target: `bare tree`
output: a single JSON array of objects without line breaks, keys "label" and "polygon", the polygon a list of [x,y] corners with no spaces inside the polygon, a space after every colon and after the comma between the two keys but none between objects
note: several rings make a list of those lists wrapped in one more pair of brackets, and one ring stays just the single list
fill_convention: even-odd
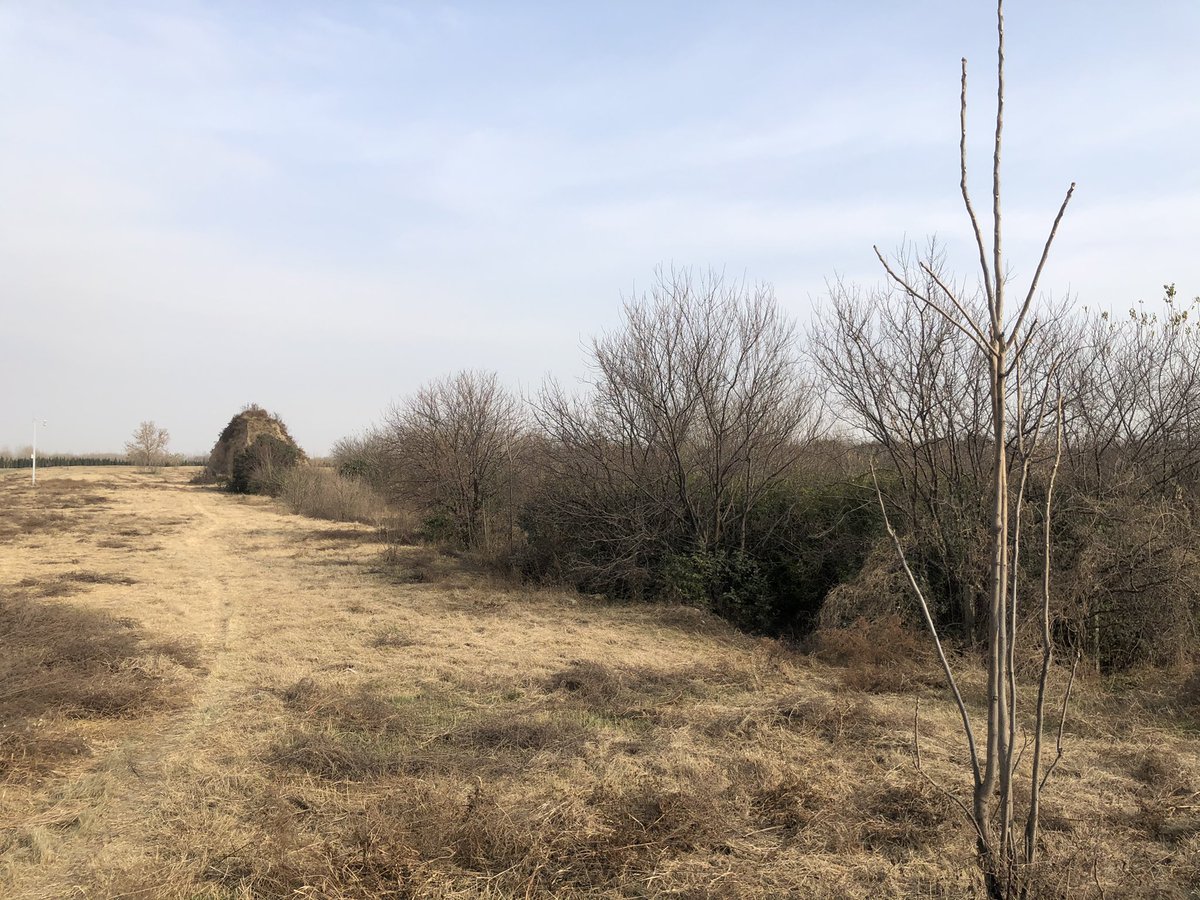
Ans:
[{"label": "bare tree", "polygon": [[[986,367],[988,478],[990,482],[989,553],[985,626],[987,639],[987,693],[986,730],[982,747],[977,742],[971,716],[963,700],[918,579],[909,567],[903,546],[889,520],[887,525],[938,649],[946,680],[957,702],[968,747],[973,785],[972,803],[961,804],[975,832],[989,895],[996,898],[1025,895],[1024,867],[1036,862],[1040,789],[1053,768],[1040,772],[1045,709],[1044,699],[1053,653],[1049,624],[1050,582],[1050,527],[1052,488],[1062,448],[1062,401],[1048,402],[1059,361],[1042,366],[1043,384],[1037,391],[1030,345],[1041,326],[1035,306],[1039,282],[1056,233],[1075,188],[1073,183],[1059,208],[1026,293],[1019,298],[1013,316],[1007,307],[1008,271],[1002,245],[1001,161],[1004,103],[1004,35],[1003,0],[997,3],[998,80],[992,167],[992,226],[989,246],[969,195],[966,151],[967,66],[962,60],[960,120],[960,189],[978,252],[982,297],[975,301],[927,261],[919,263],[919,276],[888,260],[876,247],[875,251],[889,278],[919,310],[930,311],[955,330],[983,357]],[[1038,681],[1038,700],[1032,725],[1035,738],[1031,795],[1021,830],[1015,810],[1014,780],[1020,756],[1017,739],[1017,701],[1015,657],[1021,517],[1031,462],[1050,407],[1054,408],[1056,450],[1044,514],[1043,664]],[[1017,488],[1010,484],[1011,447],[1015,433],[1020,470]],[[887,521],[887,505],[876,481],[879,506]]]},{"label": "bare tree", "polygon": [[125,445],[126,454],[132,463],[145,467],[161,466],[166,460],[169,437],[167,429],[158,427],[153,421],[143,421],[134,432],[132,438]]},{"label": "bare tree", "polygon": [[1174,285],[1165,285],[1165,305],[1160,313],[1141,307],[1118,319],[1104,313],[1092,315],[1083,341],[1089,351],[1076,357],[1066,372],[1075,401],[1066,417],[1064,479],[1075,510],[1072,552],[1067,559],[1061,614],[1074,639],[1088,651],[1096,668],[1126,665],[1136,661],[1173,662],[1195,647],[1200,609],[1195,562],[1197,485],[1200,478],[1200,324],[1194,319],[1199,299],[1188,305],[1178,301]]},{"label": "bare tree", "polygon": [[402,405],[393,407],[386,417],[386,435],[395,487],[430,513],[446,515],[455,537],[470,548],[490,548],[498,520],[511,541],[512,516],[497,517],[497,508],[511,492],[511,470],[521,425],[521,408],[517,399],[502,386],[495,372],[467,371],[428,383]]},{"label": "bare tree", "polygon": [[1200,325],[1195,316],[1200,297],[1187,307],[1178,301],[1174,285],[1165,285],[1165,307],[1162,313],[1131,309],[1129,317],[1117,321],[1104,312],[1091,318],[1086,342],[1090,352],[1077,358],[1070,371],[1079,400],[1069,419],[1066,438],[1073,478],[1082,490],[1099,497],[1136,491],[1141,497],[1171,495],[1181,488],[1193,488],[1200,473]]},{"label": "bare tree", "polygon": [[[929,588],[935,622],[951,624],[969,641],[982,640],[984,611],[978,608],[983,580],[982,554],[986,552],[985,486],[990,472],[987,435],[988,397],[986,357],[966,335],[928,305],[916,304],[893,284],[866,291],[839,281],[830,286],[831,307],[820,313],[810,335],[813,356],[831,389],[827,401],[837,414],[884,453],[894,478],[887,491],[890,504],[902,512],[916,552],[910,560]],[[945,281],[941,250],[932,242],[922,257],[907,253],[896,265],[907,281],[922,281],[925,292],[938,290],[935,281],[920,268],[923,264]]]},{"label": "bare tree", "polygon": [[724,547],[742,553],[752,550],[750,516],[763,497],[785,478],[820,424],[815,399],[795,353],[795,326],[780,309],[769,286],[731,282],[718,273],[660,272],[648,296],[626,302],[622,327],[591,342],[591,373],[583,395],[572,397],[556,382],[546,383],[534,409],[545,436],[545,468],[551,489],[540,500],[583,545],[574,562],[608,587],[619,581],[629,593],[639,594],[650,564],[674,551],[709,553]]}]

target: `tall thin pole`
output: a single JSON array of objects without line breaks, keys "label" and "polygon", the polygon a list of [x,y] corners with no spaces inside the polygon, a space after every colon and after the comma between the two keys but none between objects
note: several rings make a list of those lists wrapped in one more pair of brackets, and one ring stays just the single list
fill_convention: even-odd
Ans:
[{"label": "tall thin pole", "polygon": [[[33,440],[31,458],[32,462],[31,469],[31,484],[36,485],[36,467],[37,429],[39,422],[38,417],[33,417]],[[47,424],[43,419],[41,423],[44,428]]]}]

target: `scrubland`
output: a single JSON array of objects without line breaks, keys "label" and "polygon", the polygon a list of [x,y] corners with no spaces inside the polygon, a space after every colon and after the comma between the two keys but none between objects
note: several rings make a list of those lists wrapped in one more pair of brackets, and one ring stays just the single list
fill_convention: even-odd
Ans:
[{"label": "scrubland", "polygon": [[[187,482],[188,471],[78,470],[45,474],[34,491],[18,471],[0,475],[0,892],[11,897],[690,897],[971,897],[981,889],[972,842],[959,807],[941,789],[965,797],[965,754],[957,718],[923,639],[889,619],[826,631],[805,646],[749,636],[700,611],[678,606],[613,604],[562,590],[518,585],[474,568],[467,558],[425,547],[384,544],[375,528],[301,518],[266,498],[234,496]],[[1134,672],[1107,680],[1083,671],[1063,727],[1063,755],[1044,796],[1045,853],[1034,885],[1044,897],[1190,897],[1200,889],[1200,685]],[[968,704],[982,705],[985,679],[973,662],[956,656]],[[1067,672],[1055,671],[1051,686],[1061,693]],[[914,766],[914,723],[922,768]]]}]

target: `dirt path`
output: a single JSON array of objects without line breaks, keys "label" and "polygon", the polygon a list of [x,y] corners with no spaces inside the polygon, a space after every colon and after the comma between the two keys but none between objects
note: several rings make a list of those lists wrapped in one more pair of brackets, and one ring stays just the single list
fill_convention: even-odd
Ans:
[{"label": "dirt path", "polygon": [[[282,514],[271,503],[255,498],[239,499],[187,484],[184,472],[145,475],[123,470],[50,470],[39,487],[46,509],[61,508],[65,519],[61,531],[26,533],[0,547],[0,585],[51,580],[62,573],[83,571],[133,580],[129,585],[102,584],[70,597],[68,602],[138,621],[152,636],[198,643],[203,668],[184,676],[188,698],[179,710],[93,729],[93,756],[86,765],[63,773],[32,793],[7,787],[0,796],[0,813],[4,826],[33,828],[31,865],[12,865],[14,897],[82,896],[97,859],[131,864],[153,852],[144,827],[159,818],[158,804],[181,781],[222,763],[216,758],[231,751],[229,736],[245,726],[254,696],[289,672],[287,645],[301,622],[304,629],[336,609],[336,598],[352,587],[349,567],[329,565],[331,554],[342,564],[360,548],[348,538],[364,529],[352,525],[335,527]],[[4,473],[0,490],[27,492],[18,473]],[[71,508],[72,497],[92,498],[86,507]],[[327,649],[337,649],[336,629],[325,638]],[[301,611],[310,604],[321,612],[307,618]]]}]

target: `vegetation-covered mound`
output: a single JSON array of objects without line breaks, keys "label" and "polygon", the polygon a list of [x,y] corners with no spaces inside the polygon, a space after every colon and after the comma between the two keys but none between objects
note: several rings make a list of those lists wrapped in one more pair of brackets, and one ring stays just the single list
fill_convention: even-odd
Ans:
[{"label": "vegetation-covered mound", "polygon": [[276,493],[282,473],[305,459],[305,454],[298,446],[281,419],[252,403],[234,416],[223,430],[211,452],[207,466],[208,475],[226,479],[229,490],[240,493]]}]

